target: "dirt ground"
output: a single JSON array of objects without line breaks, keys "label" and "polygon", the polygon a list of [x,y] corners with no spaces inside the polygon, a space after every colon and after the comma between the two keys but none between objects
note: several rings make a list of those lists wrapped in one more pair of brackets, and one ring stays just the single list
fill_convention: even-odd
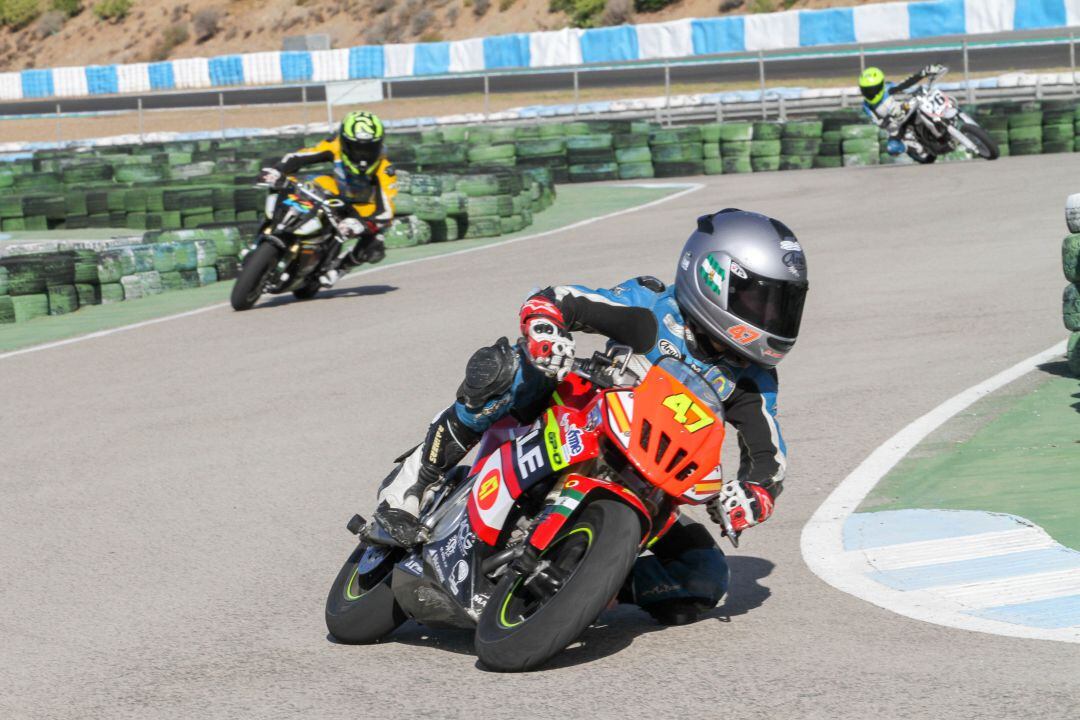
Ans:
[{"label": "dirt ground", "polygon": [[[0,71],[211,56],[234,53],[281,50],[283,37],[325,33],[335,48],[369,44],[454,40],[507,33],[562,29],[570,24],[566,13],[550,11],[551,0],[269,0],[188,0],[184,2],[137,0],[126,18],[114,24],[100,20],[89,8],[102,0],[84,0],[85,10],[66,21],[56,15],[40,18],[21,30],[0,29]],[[633,13],[631,0],[608,0],[610,6],[626,7],[629,15],[618,15],[619,22],[648,23],[684,18],[767,11],[867,4],[881,0],[745,0],[728,10],[731,0],[680,0],[655,13]]]}]

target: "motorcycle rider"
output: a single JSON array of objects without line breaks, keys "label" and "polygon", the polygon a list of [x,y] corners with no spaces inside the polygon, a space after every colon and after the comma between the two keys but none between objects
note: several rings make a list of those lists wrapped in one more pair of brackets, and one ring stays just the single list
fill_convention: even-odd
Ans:
[{"label": "motorcycle rider", "polygon": [[942,74],[948,70],[945,66],[938,64],[930,64],[898,84],[886,81],[883,71],[876,67],[867,67],[860,76],[858,83],[861,93],[864,98],[863,110],[879,127],[884,129],[889,133],[886,149],[889,154],[895,156],[905,153],[909,148],[919,156],[926,152],[915,138],[904,138],[908,125],[904,120],[906,113],[902,103],[898,102],[894,96],[910,89],[926,78]]},{"label": "motorcycle rider", "polygon": [[[344,118],[337,133],[315,145],[284,156],[275,166],[261,170],[260,180],[275,188],[286,177],[307,166],[324,163],[333,163],[333,176],[320,176],[313,181],[329,193],[347,201],[342,210],[344,217],[340,225],[344,238],[334,238],[335,245],[327,255],[333,259],[320,277],[320,283],[328,288],[351,269],[364,262],[379,263],[385,256],[385,246],[380,235],[390,224],[394,217],[393,198],[397,195],[396,170],[383,154],[384,126],[380,119],[371,112],[350,112]],[[358,238],[352,250],[338,257],[343,242],[354,237]]]},{"label": "motorcycle rider", "polygon": [[[702,372],[724,402],[726,420],[737,429],[741,454],[739,473],[706,508],[718,524],[727,519],[736,534],[770,517],[786,471],[786,448],[776,420],[778,383],[775,367],[791,349],[797,338],[807,285],[806,257],[792,231],[780,221],[755,213],[729,209],[700,217],[679,258],[674,288],[653,277],[632,278],[610,289],[555,285],[531,294],[519,311],[521,339],[512,346],[505,337],[477,351],[468,362],[456,402],[434,418],[423,443],[397,460],[402,463],[381,484],[375,517],[385,530],[405,545],[415,544],[420,527],[418,516],[423,492],[464,458],[488,427],[509,414],[522,423],[531,423],[545,410],[557,385],[571,369],[575,348],[572,331],[599,333],[655,362],[665,355],[680,359]],[[726,592],[728,573],[723,554],[706,528],[683,517],[634,567],[628,588],[619,598],[632,600],[666,624],[679,624],[695,620],[700,613],[715,606]]]}]

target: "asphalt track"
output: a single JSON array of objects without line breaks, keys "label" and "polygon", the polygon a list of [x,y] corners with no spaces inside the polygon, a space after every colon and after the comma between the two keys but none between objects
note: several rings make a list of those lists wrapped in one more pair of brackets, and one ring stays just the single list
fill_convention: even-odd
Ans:
[{"label": "asphalt track", "polygon": [[[1080,654],[1074,645],[970,633],[913,621],[838,592],[809,572],[800,555],[799,531],[833,486],[880,443],[939,402],[1060,339],[1062,199],[1075,188],[1080,156],[1058,155],[963,164],[726,176],[703,179],[705,188],[669,203],[577,231],[350,278],[334,293],[307,303],[270,301],[243,315],[223,309],[0,362],[0,639],[0,718],[642,717],[799,718],[1073,718],[1080,693]],[[555,281],[607,285],[644,272],[670,278],[675,256],[697,213],[734,205],[777,215],[796,230],[808,252],[812,287],[801,341],[782,369],[782,422],[791,452],[791,474],[774,519],[749,533],[730,555],[735,587],[715,615],[692,626],[663,629],[631,606],[609,612],[548,670],[510,677],[478,669],[468,633],[405,627],[382,645],[352,648],[327,641],[322,616],[326,588],[352,545],[342,524],[356,510],[369,511],[376,485],[396,453],[416,442],[430,416],[451,398],[469,351],[515,329],[517,303],[531,287]]]},{"label": "asphalt track", "polygon": [[[0,116],[55,114],[58,101],[64,113],[136,110],[141,98],[145,110],[251,105],[325,102],[325,85],[308,85],[305,92],[300,86],[177,92],[9,102],[0,102]],[[766,53],[766,75],[772,87],[781,82],[797,86],[800,80],[836,79],[839,84],[854,82],[860,70],[858,54],[836,57],[799,55],[786,50]],[[1065,44],[972,48],[969,59],[972,72],[999,72],[1070,67],[1069,45]],[[725,62],[705,62],[671,66],[671,83],[758,83],[759,71],[756,56],[742,56],[741,62],[727,62],[736,56],[717,56]],[[479,75],[395,80],[384,84],[384,95],[398,99],[432,97],[443,97],[484,92],[484,78]],[[879,64],[890,76],[904,77],[930,62],[946,63],[953,71],[951,79],[962,79],[963,57],[961,50],[906,51],[879,55],[873,52],[896,44],[883,44],[868,47],[867,64]],[[627,64],[617,69],[584,69],[578,74],[581,89],[629,87],[647,85],[664,87],[664,68],[656,63]],[[543,73],[527,72],[490,76],[489,89],[491,93],[562,91],[570,92],[573,87],[573,70],[555,70]],[[1060,28],[1050,30],[974,36],[977,42],[1068,37]],[[902,48],[930,47],[947,43],[957,44],[963,39],[950,37],[899,43]]]}]

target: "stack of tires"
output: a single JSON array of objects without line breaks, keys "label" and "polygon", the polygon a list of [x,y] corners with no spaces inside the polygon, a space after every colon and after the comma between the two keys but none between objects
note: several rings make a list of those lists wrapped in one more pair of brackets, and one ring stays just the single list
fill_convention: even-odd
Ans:
[{"label": "stack of tires", "polygon": [[1080,378],[1080,195],[1069,196],[1066,208],[1066,218],[1070,233],[1064,239],[1062,245],[1062,261],[1065,278],[1068,283],[1063,293],[1063,320],[1066,330],[1070,332],[1067,348],[1067,359],[1071,373]]},{"label": "stack of tires", "polygon": [[615,134],[613,138],[613,144],[616,162],[618,166],[618,177],[625,180],[654,178],[655,173],[649,141],[650,133],[642,129],[632,129],[627,132]]},{"label": "stack of tires", "polygon": [[1068,101],[1055,100],[1042,102],[1042,150],[1043,154],[1073,152],[1075,135],[1074,121],[1075,103]]},{"label": "stack of tires", "polygon": [[747,122],[722,123],[719,130],[719,140],[722,170],[724,174],[741,174],[751,172],[751,146],[753,135],[753,125]]},{"label": "stack of tires", "polygon": [[751,168],[754,173],[760,172],[775,171],[780,170],[780,159],[782,146],[781,139],[783,128],[782,123],[761,121],[753,123],[750,156]]},{"label": "stack of tires", "polygon": [[6,286],[6,301],[0,302],[0,316],[7,322],[23,322],[47,315],[49,311],[46,281],[43,269],[43,263],[41,255],[31,254],[30,255],[6,257],[0,260],[0,276]]},{"label": "stack of tires", "polygon": [[975,118],[979,125],[985,129],[993,141],[997,144],[1001,157],[1009,156],[1010,152],[1008,122],[1008,117],[1004,111],[992,108],[985,112],[977,112]]},{"label": "stack of tires", "polygon": [[1008,116],[1008,127],[1010,155],[1028,155],[1041,154],[1043,150],[1043,130],[1042,126],[1043,114],[1036,104],[1025,104],[1019,112],[1014,112]]},{"label": "stack of tires", "polygon": [[569,135],[565,138],[568,168],[568,179],[572,182],[588,182],[618,179],[618,172],[612,134],[604,132],[597,133]]},{"label": "stack of tires", "polygon": [[842,127],[857,122],[857,118],[847,113],[825,115],[822,119],[822,131],[818,154],[814,159],[813,168],[837,168],[843,166],[843,138]]},{"label": "stack of tires", "polygon": [[702,135],[700,126],[688,126],[679,128],[659,129],[650,132],[649,144],[655,177],[662,178],[700,175],[704,173],[704,159],[702,145]]},{"label": "stack of tires", "polygon": [[880,164],[880,157],[881,151],[878,134],[878,128],[871,124],[849,124],[842,127],[840,131],[842,156],[842,164],[846,167],[862,167]]},{"label": "stack of tires", "polygon": [[780,170],[796,170],[811,169],[814,165],[814,161],[819,152],[822,143],[823,123],[817,120],[788,122],[784,125],[781,140]]}]

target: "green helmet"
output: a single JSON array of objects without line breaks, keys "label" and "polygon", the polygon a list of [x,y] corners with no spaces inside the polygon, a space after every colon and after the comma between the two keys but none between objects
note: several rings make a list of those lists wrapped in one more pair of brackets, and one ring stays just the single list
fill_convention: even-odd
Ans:
[{"label": "green helmet", "polygon": [[864,70],[859,78],[859,86],[862,94],[867,103],[874,105],[881,102],[884,97],[885,87],[885,76],[882,70],[876,67],[869,67]]},{"label": "green helmet", "polygon": [[370,170],[381,155],[385,133],[383,123],[375,114],[368,112],[349,112],[342,121],[339,134],[343,162],[352,172],[360,173]]}]

